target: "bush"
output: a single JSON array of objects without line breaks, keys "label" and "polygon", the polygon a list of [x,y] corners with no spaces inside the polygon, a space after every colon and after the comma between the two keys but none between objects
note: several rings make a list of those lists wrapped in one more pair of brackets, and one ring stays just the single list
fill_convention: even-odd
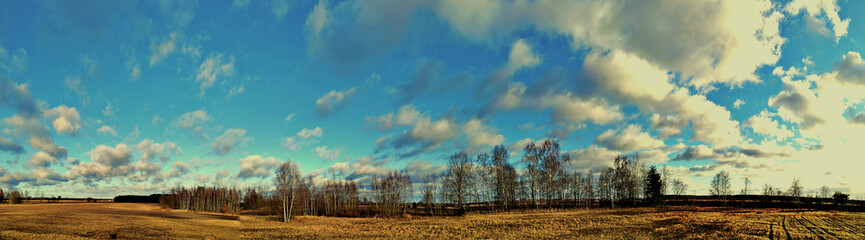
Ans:
[{"label": "bush", "polygon": [[9,200],[10,204],[20,204],[23,202],[23,198],[21,196],[20,192],[16,190],[15,190],[8,192],[7,196]]},{"label": "bush", "polygon": [[842,192],[835,192],[833,196],[834,202],[837,205],[843,205],[848,200],[849,196],[850,195]]}]

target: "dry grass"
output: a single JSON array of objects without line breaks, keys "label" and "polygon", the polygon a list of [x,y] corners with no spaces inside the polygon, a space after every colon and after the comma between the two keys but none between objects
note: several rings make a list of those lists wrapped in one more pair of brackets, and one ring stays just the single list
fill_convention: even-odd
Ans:
[{"label": "dry grass", "polygon": [[603,209],[470,215],[463,217],[396,219],[353,219],[301,216],[288,225],[256,218],[247,218],[243,220],[242,237],[254,239],[291,238],[354,238],[439,239],[470,238],[495,239],[714,239],[865,239],[865,214],[857,213],[814,211],[797,211],[769,209],[685,208],[656,209],[652,208],[638,208],[636,209],[610,210]]},{"label": "dry grass", "polygon": [[240,231],[240,224],[235,216],[209,215],[177,211],[163,211],[155,204],[115,203],[59,203],[49,204],[0,205],[0,239],[109,239],[112,233],[120,239],[180,239],[184,238],[193,239],[236,239]]},{"label": "dry grass", "polygon": [[161,210],[154,204],[114,203],[79,203],[75,204],[54,204],[0,205],[0,239],[107,239],[112,232],[120,238],[147,239],[236,239],[240,238],[255,239],[301,238],[308,239],[335,238],[442,239],[467,238],[500,239],[552,238],[583,239],[853,239],[865,239],[865,213],[779,210],[773,209],[677,208],[662,209],[646,208],[611,210],[604,209],[530,212],[470,215],[463,217],[446,217],[399,219],[338,218],[305,216],[298,217],[288,224],[272,221],[273,217],[251,216],[234,216]]}]

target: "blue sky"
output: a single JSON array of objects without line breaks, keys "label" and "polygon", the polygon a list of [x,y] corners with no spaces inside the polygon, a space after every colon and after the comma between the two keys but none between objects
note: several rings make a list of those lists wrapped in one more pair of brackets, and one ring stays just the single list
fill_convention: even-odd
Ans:
[{"label": "blue sky", "polygon": [[233,1],[7,1],[0,9],[0,118],[0,188],[17,188],[67,196],[109,196],[160,192],[177,185],[216,185],[239,186],[270,185],[276,165],[292,159],[318,181],[335,176],[364,182],[369,176],[396,169],[418,178],[443,171],[444,156],[458,152],[481,153],[501,144],[511,149],[511,161],[518,164],[524,144],[555,137],[575,160],[567,165],[570,171],[588,172],[608,166],[616,155],[635,155],[648,165],[666,165],[672,176],[689,183],[692,194],[705,194],[709,177],[720,171],[731,172],[736,190],[746,176],[760,189],[764,184],[785,188],[797,177],[811,194],[822,185],[863,196],[860,156],[865,146],[865,61],[861,60],[863,3],[856,1],[640,1]]}]

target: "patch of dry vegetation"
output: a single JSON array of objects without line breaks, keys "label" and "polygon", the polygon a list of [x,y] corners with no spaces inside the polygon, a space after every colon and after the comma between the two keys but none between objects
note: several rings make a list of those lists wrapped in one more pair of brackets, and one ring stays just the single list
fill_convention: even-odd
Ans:
[{"label": "patch of dry vegetation", "polygon": [[0,239],[109,239],[113,233],[121,239],[236,239],[239,233],[240,224],[236,221],[237,217],[233,216],[206,214],[198,214],[180,211],[163,211],[155,204],[123,203],[76,203],[64,204],[53,204],[0,205]]},{"label": "patch of dry vegetation", "polygon": [[865,239],[865,213],[795,210],[679,207],[665,208],[599,209],[548,211],[533,211],[487,214],[470,214],[463,217],[413,217],[396,219],[382,218],[345,218],[306,216],[296,217],[288,224],[277,221],[277,216],[261,216],[210,214],[161,209],[155,204],[125,203],[61,203],[51,204],[0,205],[0,239],[108,239],[113,234],[122,239],[264,239],[299,238],[311,239],[334,238],[440,239],[471,238],[514,239],[660,239]]}]

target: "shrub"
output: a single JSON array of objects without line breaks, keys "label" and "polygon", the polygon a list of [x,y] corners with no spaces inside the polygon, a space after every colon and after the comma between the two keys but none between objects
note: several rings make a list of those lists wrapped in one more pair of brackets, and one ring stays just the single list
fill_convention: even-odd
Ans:
[{"label": "shrub", "polygon": [[849,196],[850,195],[842,192],[835,192],[833,196],[834,202],[837,205],[843,205],[848,200]]}]

